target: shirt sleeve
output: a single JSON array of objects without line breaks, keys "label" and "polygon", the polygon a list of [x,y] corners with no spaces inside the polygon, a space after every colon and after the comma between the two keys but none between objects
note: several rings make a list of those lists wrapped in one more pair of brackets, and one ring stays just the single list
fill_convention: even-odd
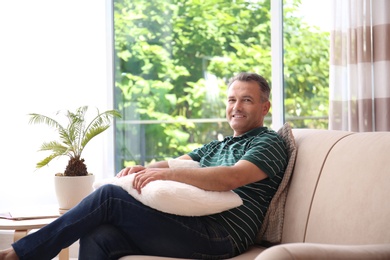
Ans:
[{"label": "shirt sleeve", "polygon": [[284,171],[287,164],[287,153],[286,146],[284,142],[276,133],[270,132],[254,137],[241,159],[242,160],[246,160],[254,164],[267,174],[270,179],[280,172]]}]

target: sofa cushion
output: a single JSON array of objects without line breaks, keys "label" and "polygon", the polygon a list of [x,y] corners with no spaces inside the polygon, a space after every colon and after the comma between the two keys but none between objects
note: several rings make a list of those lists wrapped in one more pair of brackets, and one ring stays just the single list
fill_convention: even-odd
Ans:
[{"label": "sofa cushion", "polygon": [[352,259],[357,260],[364,260],[368,259],[372,260],[377,259],[390,259],[390,244],[362,245],[342,245],[326,244],[304,243],[289,243],[272,247],[260,253],[254,260],[287,259],[341,259],[348,260]]},{"label": "sofa cushion", "polygon": [[284,219],[284,211],[287,194],[291,176],[293,171],[296,157],[297,149],[291,127],[289,123],[285,123],[283,127],[278,130],[278,134],[282,137],[286,144],[289,159],[286,168],[283,178],[270,204],[266,214],[261,228],[257,235],[255,242],[259,244],[265,241],[272,243],[280,243],[282,238],[283,225]]},{"label": "sofa cushion", "polygon": [[368,132],[366,133],[356,133],[349,135],[337,142],[329,153],[323,167],[317,185],[306,227],[305,242],[316,243],[353,244],[369,244],[390,243],[390,209],[389,205],[390,191],[390,132]]},{"label": "sofa cushion", "polygon": [[291,179],[285,206],[284,222],[283,229],[282,243],[304,242],[305,240],[307,221],[309,217],[313,198],[316,190],[316,186],[320,178],[323,165],[330,151],[335,144],[342,139],[351,134],[350,132],[342,131],[334,131],[315,129],[292,129],[297,148],[297,154],[294,167],[294,171]]}]

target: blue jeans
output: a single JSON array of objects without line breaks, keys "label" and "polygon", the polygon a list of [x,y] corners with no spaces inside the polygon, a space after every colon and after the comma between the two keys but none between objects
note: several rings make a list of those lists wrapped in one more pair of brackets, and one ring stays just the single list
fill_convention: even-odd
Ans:
[{"label": "blue jeans", "polygon": [[208,217],[189,217],[173,215],[158,211],[144,205],[136,200],[120,187],[113,185],[105,185],[98,189],[62,216],[48,225],[14,243],[13,247],[20,259],[52,259],[59,253],[61,249],[69,246],[80,238],[80,244],[79,259],[90,259],[99,260],[116,259],[126,255],[150,255],[172,257],[200,259],[225,259],[237,255],[235,247],[227,231]]}]

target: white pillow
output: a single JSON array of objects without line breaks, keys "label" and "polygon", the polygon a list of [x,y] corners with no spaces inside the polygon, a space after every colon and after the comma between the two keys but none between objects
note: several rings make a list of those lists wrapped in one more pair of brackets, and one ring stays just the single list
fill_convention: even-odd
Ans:
[{"label": "white pillow", "polygon": [[[163,212],[177,215],[188,216],[198,216],[209,215],[222,212],[242,205],[243,201],[237,194],[232,191],[219,192],[215,191],[206,191],[191,185],[174,181],[157,180],[149,183],[143,188],[140,195],[133,187],[133,181],[135,174],[131,174],[120,178],[115,177],[96,181],[93,186],[95,189],[105,184],[112,184],[120,186],[136,199],[145,205]],[[200,167],[197,162],[190,160],[184,160],[174,159],[168,161],[170,168],[189,168]]]}]

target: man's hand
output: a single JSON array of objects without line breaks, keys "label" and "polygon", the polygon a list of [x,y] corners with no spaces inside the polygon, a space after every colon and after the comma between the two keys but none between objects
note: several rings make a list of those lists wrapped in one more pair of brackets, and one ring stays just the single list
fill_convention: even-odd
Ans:
[{"label": "man's hand", "polygon": [[164,180],[168,179],[166,177],[168,173],[171,170],[168,168],[146,168],[136,173],[138,174],[134,177],[133,184],[133,188],[137,190],[139,194],[141,193],[141,189],[147,185],[150,182],[157,180]]},{"label": "man's hand", "polygon": [[123,177],[127,175],[139,172],[147,168],[144,168],[146,167],[140,165],[136,165],[136,166],[127,167],[121,170],[116,176],[117,177],[119,177],[117,178]]}]

